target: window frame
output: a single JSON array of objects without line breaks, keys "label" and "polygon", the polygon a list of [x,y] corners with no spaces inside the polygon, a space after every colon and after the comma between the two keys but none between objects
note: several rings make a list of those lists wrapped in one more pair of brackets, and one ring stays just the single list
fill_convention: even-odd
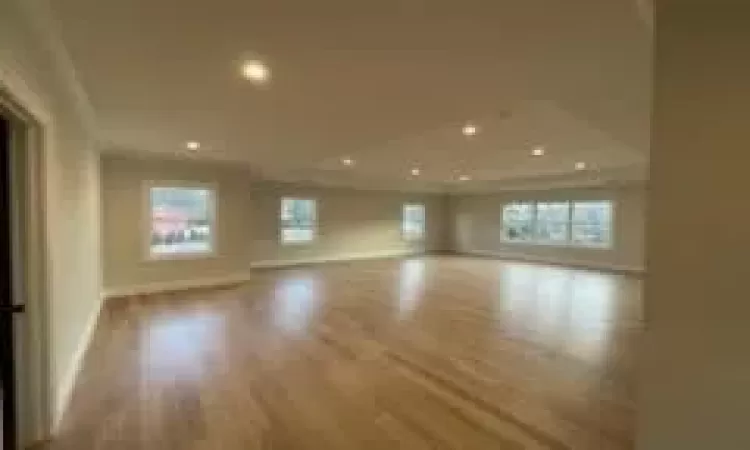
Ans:
[{"label": "window frame", "polygon": [[[615,239],[614,229],[615,215],[615,203],[613,200],[605,199],[589,199],[585,200],[576,200],[571,202],[570,241],[572,246],[580,248],[600,249],[609,250],[615,247],[614,239]],[[586,203],[608,203],[610,212],[606,229],[607,233],[607,240],[603,243],[579,242],[575,242],[573,236],[573,229],[577,226],[591,226],[591,223],[580,222],[575,220],[575,204],[584,204]]]},{"label": "window frame", "polygon": [[[424,242],[427,237],[427,209],[424,202],[403,202],[401,209],[401,237],[403,241],[410,242]],[[418,235],[412,235],[405,232],[404,226],[406,222],[406,211],[407,207],[411,207],[413,206],[421,207],[422,212],[421,233]]]},{"label": "window frame", "polygon": [[[578,249],[612,251],[615,247],[616,235],[614,231],[617,206],[617,201],[610,198],[590,198],[586,199],[548,199],[511,201],[503,203],[501,210],[501,242],[508,245],[524,245],[554,247],[566,247]],[[582,203],[607,203],[610,207],[610,215],[607,227],[608,242],[602,244],[579,242],[573,242],[573,228],[581,224],[574,221],[575,205]],[[556,241],[540,239],[538,231],[538,224],[539,204],[561,204],[568,203],[568,212],[566,222],[566,239],[562,241]],[[530,240],[520,240],[508,239],[507,234],[505,211],[508,205],[527,204],[532,206],[532,217],[530,221],[532,235]],[[513,221],[519,223],[521,221]]]},{"label": "window frame", "polygon": [[[537,202],[533,201],[514,201],[503,204],[501,212],[501,230],[503,242],[507,242],[515,244],[531,244],[535,242],[536,228],[536,220]],[[528,221],[514,220],[506,220],[506,207],[514,205],[528,205],[531,211],[531,215]],[[521,223],[525,223],[529,225],[531,232],[530,239],[512,239],[508,237],[508,227],[505,225],[512,224],[519,224]]]},{"label": "window frame", "polygon": [[[535,244],[547,246],[570,246],[571,242],[571,237],[572,201],[564,200],[543,200],[535,202],[534,217],[533,241]],[[565,220],[545,221],[544,222],[556,224],[563,224],[565,227],[565,236],[563,240],[541,239],[539,231],[539,226],[540,222],[539,217],[539,204],[546,205],[567,205],[567,212]]]},{"label": "window frame", "polygon": [[[215,258],[218,253],[218,241],[217,237],[218,225],[217,203],[219,196],[219,188],[218,183],[212,182],[167,180],[146,180],[143,184],[142,194],[143,198],[142,202],[143,208],[141,232],[144,248],[143,252],[145,260],[153,262],[176,260],[198,260]],[[204,252],[165,253],[157,254],[152,253],[151,234],[153,229],[151,191],[155,188],[190,189],[208,191],[210,197],[207,214],[210,225],[209,241],[209,250]]]},{"label": "window frame", "polygon": [[[319,200],[315,197],[307,197],[288,195],[279,196],[277,215],[278,231],[278,243],[283,246],[300,246],[313,245],[318,240],[319,220]],[[284,231],[286,228],[284,227],[282,215],[284,202],[285,200],[308,201],[312,202],[314,206],[313,213],[313,223],[311,228],[312,234],[311,239],[307,240],[287,241],[284,238]]]}]

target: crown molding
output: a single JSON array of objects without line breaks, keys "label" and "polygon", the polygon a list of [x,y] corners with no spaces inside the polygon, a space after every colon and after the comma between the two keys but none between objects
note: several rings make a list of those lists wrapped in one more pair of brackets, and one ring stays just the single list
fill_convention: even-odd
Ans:
[{"label": "crown molding", "polygon": [[88,95],[81,82],[69,53],[63,41],[59,23],[55,16],[48,0],[9,0],[16,3],[34,32],[40,39],[53,58],[53,66],[74,101],[74,107],[79,116],[86,131],[92,136],[97,135],[95,112]]}]

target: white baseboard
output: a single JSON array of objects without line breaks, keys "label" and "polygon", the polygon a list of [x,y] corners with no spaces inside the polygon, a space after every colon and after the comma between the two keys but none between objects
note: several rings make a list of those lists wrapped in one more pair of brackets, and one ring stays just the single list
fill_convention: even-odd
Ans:
[{"label": "white baseboard", "polygon": [[[53,433],[58,430],[63,416],[67,408],[87,351],[92,341],[102,306],[101,300],[90,316],[68,371],[57,390],[55,408],[53,419]],[[125,296],[150,294],[155,293],[234,284],[250,281],[253,272],[249,271],[230,276],[154,283],[108,289],[102,294],[102,299]],[[476,250],[455,252],[460,255],[481,256],[580,267],[634,273],[644,273],[644,268],[564,258],[556,258]],[[325,263],[408,257],[424,255],[424,252],[406,251],[391,251],[306,259],[286,260],[268,260],[256,261],[249,266],[253,269],[278,268]]]},{"label": "white baseboard", "polygon": [[60,384],[57,386],[55,394],[55,402],[52,420],[52,433],[56,434],[62,422],[63,417],[69,405],[78,376],[83,366],[84,360],[89,347],[93,339],[101,311],[103,303],[101,298],[87,320],[85,328],[81,336],[69,367]]},{"label": "white baseboard", "polygon": [[104,299],[109,298],[151,294],[217,286],[222,286],[247,282],[253,278],[252,269],[263,269],[278,268],[327,263],[404,257],[421,255],[425,253],[418,251],[405,250],[401,251],[380,252],[361,254],[353,254],[329,257],[287,260],[262,260],[251,263],[247,272],[234,274],[229,276],[160,282],[137,285],[108,288],[101,294]]},{"label": "white baseboard", "polygon": [[468,255],[490,257],[509,260],[516,260],[530,262],[583,268],[588,269],[600,270],[638,274],[642,274],[646,271],[643,267],[612,264],[604,262],[585,260],[570,258],[561,258],[514,253],[498,252],[479,250],[467,250],[456,253],[460,255]]},{"label": "white baseboard", "polygon": [[283,260],[263,260],[254,262],[250,266],[254,269],[277,268],[289,267],[305,265],[366,260],[380,259],[399,258],[424,255],[424,251],[402,250],[397,251],[379,252],[352,254],[328,257],[311,258],[307,259]]},{"label": "white baseboard", "polygon": [[252,274],[249,271],[244,273],[239,273],[227,276],[207,278],[199,278],[187,280],[181,280],[151,283],[138,285],[109,288],[104,291],[102,297],[107,298],[154,294],[156,293],[177,291],[198,288],[202,288],[235,284],[246,282],[251,279]]}]

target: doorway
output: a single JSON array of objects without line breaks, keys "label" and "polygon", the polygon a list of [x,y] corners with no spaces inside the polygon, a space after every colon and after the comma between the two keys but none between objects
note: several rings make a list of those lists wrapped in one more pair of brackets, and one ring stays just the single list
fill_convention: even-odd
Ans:
[{"label": "doorway", "polygon": [[16,334],[14,330],[16,317],[24,312],[24,304],[16,304],[13,282],[13,246],[11,237],[13,218],[11,171],[11,134],[10,121],[4,116],[0,114],[0,279],[0,403],[0,419],[2,436],[0,450],[15,450],[18,446],[18,392],[16,382]]},{"label": "doorway", "polygon": [[53,391],[51,380],[51,359],[49,345],[47,250],[46,219],[44,205],[45,198],[44,149],[49,136],[48,120],[42,108],[28,109],[36,103],[14,96],[12,87],[0,83],[0,259],[0,371],[0,450],[18,450],[47,439],[52,431]]}]

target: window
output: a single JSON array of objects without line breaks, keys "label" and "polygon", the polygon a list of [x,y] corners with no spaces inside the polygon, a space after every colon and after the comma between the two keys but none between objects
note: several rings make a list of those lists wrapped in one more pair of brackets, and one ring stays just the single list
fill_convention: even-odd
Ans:
[{"label": "window", "polygon": [[150,258],[191,255],[205,255],[213,252],[214,208],[214,191],[208,188],[188,187],[149,187],[149,196],[150,230],[149,251]]},{"label": "window", "polygon": [[402,234],[405,240],[420,240],[424,239],[426,226],[425,221],[425,206],[422,204],[403,204],[402,229]]},{"label": "window", "polygon": [[281,241],[285,244],[303,243],[313,241],[315,237],[316,219],[316,201],[311,199],[282,198],[281,205]]},{"label": "window", "polygon": [[612,230],[613,202],[606,200],[596,200],[592,201],[583,201],[527,202],[506,204],[503,208],[503,239],[510,242],[526,242],[540,244],[565,245],[608,248],[612,247]]},{"label": "window", "polygon": [[573,203],[572,228],[571,239],[574,244],[588,246],[594,246],[611,247],[612,202],[607,201],[587,201]]},{"label": "window", "polygon": [[503,220],[504,236],[507,241],[530,241],[533,239],[534,203],[514,203],[503,206]]},{"label": "window", "polygon": [[554,243],[566,243],[568,240],[568,236],[570,216],[570,203],[566,202],[543,203],[539,202],[536,208],[536,240],[543,242]]}]

